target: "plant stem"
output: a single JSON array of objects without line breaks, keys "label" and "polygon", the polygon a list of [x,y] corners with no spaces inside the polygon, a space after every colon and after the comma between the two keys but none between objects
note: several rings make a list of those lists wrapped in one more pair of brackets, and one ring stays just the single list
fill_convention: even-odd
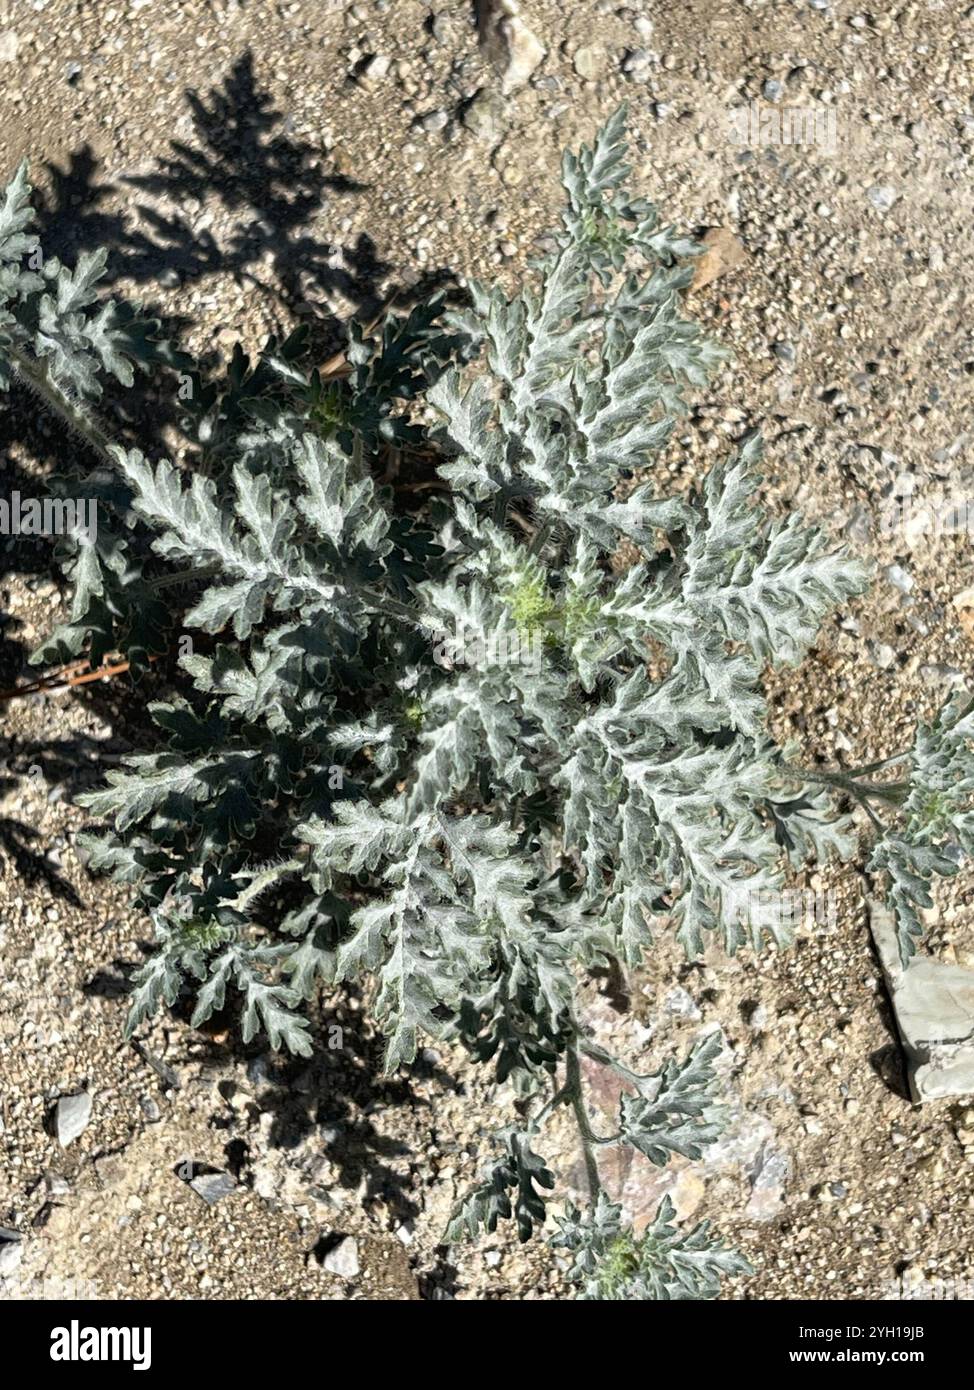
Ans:
[{"label": "plant stem", "polygon": [[586,1110],[582,1085],[579,1052],[575,1043],[569,1046],[566,1056],[566,1084],[564,1089],[571,1104],[579,1134],[584,1159],[590,1199],[594,1203],[602,1189],[595,1154],[596,1138],[592,1131]]},{"label": "plant stem", "polygon": [[567,1085],[560,1088],[556,1087],[554,1093],[533,1118],[532,1125],[534,1129],[540,1128],[559,1105],[568,1103],[571,1098]]},{"label": "plant stem", "polygon": [[44,406],[64,422],[71,431],[80,437],[106,462],[114,469],[116,463],[110,452],[112,441],[107,431],[90,408],[81,406],[70,398],[51,378],[46,368],[26,357],[15,347],[11,345],[5,348],[8,363],[12,366],[17,377],[25,388],[40,398]]},{"label": "plant stem", "polygon": [[794,769],[806,780],[816,782],[829,786],[834,786],[856,796],[863,802],[868,796],[895,806],[901,804],[909,793],[911,786],[909,782],[899,782],[877,783],[857,780],[856,774],[802,769]]},{"label": "plant stem", "polygon": [[388,615],[396,618],[424,632],[428,631],[421,622],[416,613],[406,605],[388,595],[375,592],[364,586],[360,586],[356,592],[371,606],[375,609],[378,615]]},{"label": "plant stem", "polygon": [[636,1073],[616,1058],[609,1054],[605,1050],[587,1039],[581,1038],[579,1044],[580,1050],[588,1057],[613,1071],[621,1078],[637,1086],[647,1078]]},{"label": "plant stem", "polygon": [[217,564],[210,564],[162,576],[146,582],[146,587],[149,591],[154,592],[177,585],[215,576],[221,572],[221,567]]},{"label": "plant stem", "polygon": [[550,532],[550,523],[544,523],[539,525],[532,539],[529,544],[527,552],[529,556],[534,556],[538,555],[546,541]]},{"label": "plant stem", "polygon": [[847,769],[847,775],[857,777],[870,774],[903,761],[909,757],[912,750],[907,749],[884,759],[871,763],[857,766],[851,769]]}]

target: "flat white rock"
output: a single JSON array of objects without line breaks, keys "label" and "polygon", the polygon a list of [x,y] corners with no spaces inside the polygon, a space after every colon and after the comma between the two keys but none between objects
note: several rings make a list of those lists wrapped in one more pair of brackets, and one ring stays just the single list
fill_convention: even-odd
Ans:
[{"label": "flat white rock", "polygon": [[89,1124],[92,1111],[92,1096],[85,1091],[74,1095],[61,1097],[57,1103],[55,1115],[55,1129],[57,1138],[62,1147],[66,1147],[79,1137]]},{"label": "flat white rock", "polygon": [[327,1272],[349,1279],[356,1277],[360,1271],[357,1243],[351,1236],[344,1238],[323,1256],[322,1265]]},{"label": "flat white rock", "polygon": [[893,913],[883,904],[873,900],[869,905],[870,924],[889,990],[906,1058],[912,1097],[919,1102],[974,1093],[974,971],[918,954],[905,969],[900,961]]}]

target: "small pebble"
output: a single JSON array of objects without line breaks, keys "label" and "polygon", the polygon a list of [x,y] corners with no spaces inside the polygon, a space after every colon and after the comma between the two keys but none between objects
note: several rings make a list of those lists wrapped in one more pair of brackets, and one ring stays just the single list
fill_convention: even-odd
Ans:
[{"label": "small pebble", "polygon": [[58,1141],[62,1147],[67,1147],[83,1133],[90,1121],[92,1110],[92,1096],[87,1092],[81,1092],[75,1095],[62,1097],[57,1103],[55,1111],[55,1131]]},{"label": "small pebble", "polygon": [[436,133],[442,131],[447,125],[449,121],[449,116],[447,112],[443,110],[436,110],[425,115],[421,118],[419,123],[424,132],[429,133]]},{"label": "small pebble", "polygon": [[328,1272],[346,1279],[356,1278],[360,1271],[360,1266],[357,1243],[351,1236],[343,1238],[330,1250],[325,1254],[322,1260],[322,1266]]},{"label": "small pebble", "polygon": [[208,1206],[212,1206],[236,1190],[236,1184],[231,1176],[226,1172],[203,1173],[190,1179],[189,1186]]},{"label": "small pebble", "polygon": [[866,196],[871,205],[881,214],[885,214],[891,209],[899,196],[897,190],[889,185],[874,184],[867,191]]}]

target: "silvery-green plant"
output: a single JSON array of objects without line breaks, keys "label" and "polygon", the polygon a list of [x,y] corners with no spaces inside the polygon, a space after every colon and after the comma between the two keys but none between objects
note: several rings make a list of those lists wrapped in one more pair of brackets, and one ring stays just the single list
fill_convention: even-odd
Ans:
[{"label": "silvery-green plant", "polygon": [[[830,611],[864,589],[867,571],[795,516],[772,521],[758,502],[760,442],[749,436],[688,495],[667,493],[656,465],[693,391],[722,358],[679,307],[699,247],[660,224],[652,207],[624,192],[624,112],[616,113],[588,150],[564,157],[565,213],[553,245],[517,294],[471,285],[469,308],[444,314],[438,301],[389,319],[377,337],[351,330],[346,377],[326,381],[308,367],[300,334],[269,346],[255,364],[237,353],[223,382],[195,381],[193,428],[183,465],[115,445],[91,411],[106,371],[125,383],[138,360],[171,360],[136,316],[93,299],[100,259],[73,273],[51,261],[35,271],[26,174],[18,173],[0,210],[0,370],[24,383],[99,456],[99,495],[114,524],[67,542],[72,612],[39,654],[179,652],[170,697],[149,705],[159,739],[80,801],[106,828],[85,838],[90,865],[128,884],[153,921],[157,950],[135,976],[128,1031],[189,993],[196,1024],[239,1000],[242,1033],[307,1056],[315,1045],[304,1006],[323,985],[366,980],[392,1069],[410,1065],[424,1037],[458,1042],[513,1089],[511,1120],[449,1226],[450,1241],[512,1219],[522,1240],[544,1222],[555,1177],[543,1155],[546,1121],[567,1109],[577,1124],[588,1190],[584,1207],[563,1206],[558,1237],[583,1298],[709,1298],[744,1263],[704,1226],[679,1232],[669,1203],[638,1237],[603,1187],[599,1153],[630,1144],[655,1164],[698,1157],[721,1130],[716,1033],[646,1075],[633,1071],[588,1035],[578,985],[590,967],[639,966],[658,932],[674,930],[692,957],[713,937],[728,950],[786,943],[789,923],[770,910],[790,867],[854,851],[849,804],[864,806],[876,834],[871,866],[888,876],[907,955],[934,875],[953,872],[972,839],[971,711],[952,704],[900,759],[835,773],[801,769],[797,747],[778,748],[767,734],[762,668],[799,663]],[[615,1071],[624,1087],[614,1128],[598,1133],[583,1088],[583,1060]],[[439,462],[428,505],[410,510],[383,477],[434,452]],[[627,543],[639,559],[613,564]]]}]

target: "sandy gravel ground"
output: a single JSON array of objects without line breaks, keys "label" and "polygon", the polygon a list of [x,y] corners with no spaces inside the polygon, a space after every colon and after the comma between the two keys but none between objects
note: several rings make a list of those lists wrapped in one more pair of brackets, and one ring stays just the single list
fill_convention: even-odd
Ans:
[{"label": "sandy gravel ground", "polygon": [[[971,496],[973,7],[950,0],[859,8],[856,2],[523,3],[522,15],[547,52],[529,81],[507,95],[478,44],[471,6],[439,0],[316,3],[20,0],[0,7],[0,175],[27,155],[42,196],[47,249],[67,257],[104,242],[118,287],[152,305],[199,355],[223,354],[304,318],[333,347],[342,319],[371,316],[388,295],[471,274],[511,286],[558,212],[557,158],[627,97],[633,114],[635,185],[681,228],[725,228],[740,246],[739,264],[693,294],[694,309],[735,356],[697,403],[670,461],[677,486],[698,475],[746,426],[760,425],[768,442],[768,506],[801,509],[876,561],[873,593],[831,620],[803,668],[771,682],[776,733],[800,738],[807,758],[848,765],[891,754],[971,669],[969,537],[883,527],[891,497]],[[72,845],[83,819],[69,798],[139,739],[144,691],[116,682],[97,690],[3,704],[0,798],[0,1224],[23,1232],[22,1260],[3,1286],[7,1296],[342,1298],[559,1298],[560,1266],[542,1247],[519,1250],[498,1236],[452,1252],[439,1245],[446,1215],[507,1104],[455,1054],[431,1050],[407,1077],[383,1081],[365,999],[343,995],[321,1001],[322,1023],[342,1028],[343,1049],[289,1065],[166,1017],[134,1047],[121,1041],[124,981],[148,932],[119,892],[86,877]],[[905,1279],[974,1280],[974,1113],[961,1102],[912,1107],[862,906],[862,877],[852,869],[802,885],[833,897],[834,920],[806,922],[790,954],[685,963],[666,941],[632,981],[591,981],[586,1004],[594,1027],[647,1070],[670,1045],[719,1024],[728,1042],[727,1089],[737,1113],[729,1138],[708,1161],[662,1176],[635,1163],[611,1173],[612,1185],[645,1217],[668,1186],[682,1215],[708,1215],[755,1263],[756,1276],[727,1287],[730,1298],[889,1298]],[[48,550],[10,538],[2,543],[2,684],[11,684],[62,600]],[[61,442],[18,403],[0,418],[5,492],[52,468]],[[764,111],[798,107],[823,119],[821,139],[801,144],[733,142],[729,114],[754,102]],[[969,879],[960,878],[929,913],[929,951],[974,965]],[[85,1089],[94,1097],[91,1123],[67,1150],[49,1132],[53,1105]],[[229,1174],[233,1187],[211,1207],[190,1183],[211,1169]],[[591,1075],[594,1097],[611,1103],[604,1076]],[[566,1133],[562,1168],[579,1177]]]}]

